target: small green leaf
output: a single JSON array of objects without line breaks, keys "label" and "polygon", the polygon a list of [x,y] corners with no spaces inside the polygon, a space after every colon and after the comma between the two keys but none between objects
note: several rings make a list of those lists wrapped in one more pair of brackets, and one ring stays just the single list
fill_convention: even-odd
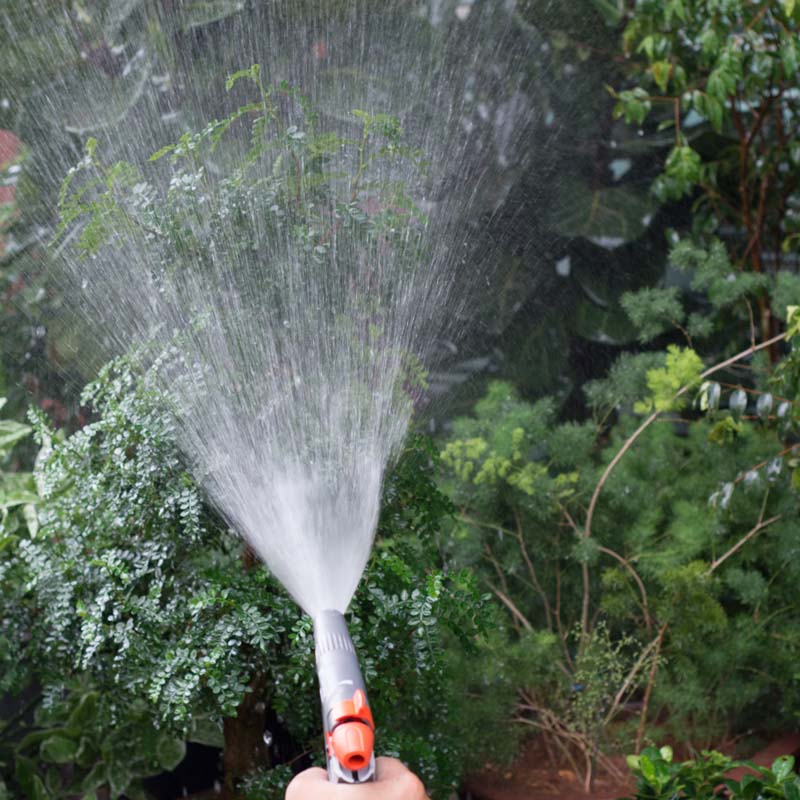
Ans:
[{"label": "small green leaf", "polygon": [[40,746],[40,754],[43,760],[54,763],[61,764],[67,763],[75,759],[78,748],[78,743],[77,741],[62,734],[55,734],[42,742]]},{"label": "small green leaf", "polygon": [[96,713],[99,693],[95,691],[84,693],[77,705],[72,711],[67,722],[67,727],[71,729],[75,729],[79,732],[93,719]]},{"label": "small green leaf", "polygon": [[29,435],[32,430],[30,426],[11,420],[0,420],[0,450],[8,450],[13,444]]},{"label": "small green leaf", "polygon": [[656,61],[650,66],[650,71],[657,85],[662,92],[666,92],[672,70],[671,64],[666,61]]},{"label": "small green leaf", "polygon": [[158,150],[149,157],[149,160],[152,162],[158,161],[167,154],[172,152],[176,149],[176,145],[172,144],[163,147]]},{"label": "small green leaf", "polygon": [[248,68],[239,70],[229,75],[226,80],[225,87],[227,91],[231,90],[236,83],[242,79],[250,79],[258,85],[260,73],[260,65],[256,63]]},{"label": "small green leaf", "polygon": [[795,761],[793,756],[781,756],[774,761],[771,768],[776,780],[779,782],[786,780],[792,772]]},{"label": "small green leaf", "polygon": [[123,794],[127,788],[132,778],[132,774],[126,766],[116,761],[110,765],[108,772],[108,778],[111,790],[112,797],[116,798]]},{"label": "small green leaf", "polygon": [[781,40],[780,51],[780,57],[784,70],[784,74],[787,79],[793,78],[796,74],[798,70],[798,49],[794,36],[783,35]]},{"label": "small green leaf", "polygon": [[640,757],[640,767],[643,777],[652,784],[655,784],[657,780],[655,767],[650,758],[643,753]]},{"label": "small green leaf", "polygon": [[85,792],[91,792],[107,783],[108,781],[108,765],[104,762],[100,762],[93,767],[83,780],[81,784],[81,789]]},{"label": "small green leaf", "polygon": [[720,445],[733,441],[737,436],[741,434],[744,428],[743,423],[739,422],[728,416],[716,423],[711,429],[708,434],[708,441]]},{"label": "small green leaf", "polygon": [[15,767],[15,776],[17,781],[24,792],[26,800],[49,800],[50,796],[41,778],[36,772],[35,762],[31,759],[21,756],[17,756]]},{"label": "small green leaf", "polygon": [[800,334],[800,306],[794,305],[788,305],[786,311],[787,329],[785,338],[790,339]]},{"label": "small green leaf", "polygon": [[30,503],[23,506],[22,511],[30,536],[35,538],[38,532],[39,526],[38,516],[35,505]]},{"label": "small green leaf", "polygon": [[175,738],[165,735],[159,739],[156,750],[157,757],[162,767],[166,770],[173,770],[183,759],[186,752],[186,744],[184,740]]},{"label": "small green leaf", "polygon": [[648,59],[652,61],[654,55],[655,41],[653,35],[649,35],[643,38],[636,51],[647,54]]}]

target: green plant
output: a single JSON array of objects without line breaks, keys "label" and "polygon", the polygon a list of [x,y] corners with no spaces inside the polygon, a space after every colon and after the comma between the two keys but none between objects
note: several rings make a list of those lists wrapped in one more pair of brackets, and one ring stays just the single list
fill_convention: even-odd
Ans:
[{"label": "green plant", "polygon": [[[60,442],[40,413],[35,416],[36,434],[44,449],[35,472],[41,489],[39,533],[3,556],[3,570],[16,572],[24,589],[11,599],[13,627],[3,629],[3,667],[25,663],[43,686],[35,724],[12,750],[18,771],[7,761],[5,780],[19,792],[38,800],[39,781],[51,797],[64,797],[102,785],[115,796],[140,794],[140,778],[175,761],[160,757],[168,742],[199,741],[221,747],[227,797],[239,796],[237,786],[270,785],[277,798],[295,757],[311,754],[319,764],[321,745],[310,625],[267,572],[205,504],[183,465],[158,399],[126,363],[109,366],[83,397],[97,415],[89,425]],[[350,623],[379,725],[378,749],[408,759],[437,796],[453,787],[466,757],[465,744],[479,741],[458,726],[460,699],[444,644],[470,649],[487,619],[486,603],[467,574],[437,568],[435,532],[450,507],[432,482],[429,450],[423,440],[413,440],[396,470],[386,480],[378,548],[350,611]],[[280,751],[265,745],[262,735],[268,720],[284,742]],[[71,715],[88,704],[98,712],[79,725],[70,723]],[[57,756],[73,765],[55,775],[48,765]],[[17,688],[30,677],[24,670],[15,674]],[[247,776],[255,769],[268,770],[259,778]]]},{"label": "green plant", "polygon": [[[797,368],[792,349],[773,370],[765,370],[757,355],[786,337],[796,341],[794,310],[783,333],[707,368],[692,349],[620,357],[608,378],[585,387],[596,418],[581,424],[558,422],[553,401],[524,402],[509,384],[495,383],[475,409],[475,417],[456,420],[442,454],[447,486],[459,510],[446,544],[458,563],[472,564],[506,607],[521,642],[541,632],[556,640],[552,653],[567,680],[554,692],[552,675],[533,668],[521,688],[518,721],[534,726],[584,761],[581,770],[588,786],[594,759],[602,761],[604,749],[630,745],[638,749],[663,726],[695,743],[705,743],[748,722],[768,726],[779,724],[774,713],[762,713],[778,693],[794,698],[798,639],[796,603],[791,519],[798,506],[794,436]],[[752,378],[761,389],[715,383],[716,377],[752,358]],[[628,698],[638,694],[644,704],[637,724],[612,725]],[[601,670],[583,667],[599,637],[609,662]],[[579,709],[584,687],[594,711],[584,718]],[[634,645],[625,659],[611,655],[627,641]],[[781,706],[791,719],[793,704]]]},{"label": "green plant", "polygon": [[[154,726],[152,717],[144,700],[135,700],[122,712],[111,693],[102,694],[84,677],[67,682],[61,694],[48,698],[48,704],[37,709],[34,728],[20,739],[13,748],[14,782],[25,797],[37,800],[72,797],[79,792],[86,798],[101,796],[104,789],[113,797],[124,796],[132,799],[148,797],[142,785],[142,778],[175,768],[185,755],[186,744],[183,738]],[[115,720],[115,725],[109,725],[110,718]]]},{"label": "green plant", "polygon": [[[647,142],[671,146],[652,185],[651,202],[662,204],[693,200],[690,230],[671,231],[670,269],[656,285],[624,294],[620,301],[647,352],[620,354],[607,376],[584,387],[592,421],[561,424],[554,399],[525,402],[509,384],[496,384],[475,407],[473,418],[457,420],[443,451],[448,486],[460,510],[448,543],[460,562],[474,564],[507,609],[521,640],[541,631],[553,632],[560,644],[562,670],[572,675],[600,620],[610,628],[612,642],[633,636],[641,649],[620,685],[620,701],[630,691],[644,702],[639,721],[609,728],[638,751],[660,728],[705,746],[723,733],[749,725],[776,727],[795,713],[798,638],[792,589],[791,520],[797,509],[796,457],[797,358],[784,341],[795,341],[800,284],[794,271],[798,191],[796,69],[798,9],[794,3],[675,2],[603,7],[624,35],[625,60],[621,59],[615,113],[637,127]],[[562,741],[586,757],[599,758],[599,748],[578,740],[562,709],[557,730]],[[559,702],[529,703],[530,723],[543,728]],[[565,34],[560,49],[580,57],[581,43]],[[778,715],[764,712],[780,694],[790,698]],[[582,631],[576,643],[569,636],[575,623]],[[539,697],[549,697],[538,674]],[[607,730],[604,746],[615,746]]]},{"label": "green plant", "polygon": [[[657,748],[647,747],[639,756],[628,756],[628,763],[637,780],[637,790],[633,800],[711,800],[719,795],[719,790],[724,785],[731,800],[756,800],[760,798],[783,798],[787,800],[796,800],[800,795],[800,779],[794,771],[794,757],[784,756],[775,760],[770,768],[760,767],[749,761],[739,761],[714,751],[704,751],[695,759],[678,763],[673,761],[672,749],[668,747]],[[739,781],[728,779],[727,774],[738,767],[745,767],[750,771]]]},{"label": "green plant", "polygon": [[[35,536],[38,525],[35,506],[38,498],[32,475],[28,472],[4,469],[0,474],[0,533],[3,537],[0,549],[12,546],[17,540],[16,532],[26,528]],[[17,443],[29,436],[31,430],[30,426],[8,419],[0,419],[0,463],[7,463],[12,450]],[[5,398],[0,398],[0,411],[6,404]]]},{"label": "green plant", "polygon": [[[725,246],[709,252],[721,271],[705,288],[712,302],[722,294],[740,300],[735,318],[757,329],[763,341],[775,334],[783,308],[769,305],[768,283],[777,279],[796,284],[795,276],[781,270],[792,265],[800,237],[795,209],[800,171],[797,134],[799,109],[794,92],[798,74],[800,5],[776,0],[755,5],[737,0],[721,3],[673,0],[637,4],[625,21],[624,49],[631,61],[627,75],[632,87],[616,93],[616,114],[637,125],[649,124],[672,133],[674,143],[652,188],[658,199],[667,200],[690,196],[693,200],[693,238],[706,244],[713,235],[724,238]],[[693,335],[708,335],[710,328],[693,326],[691,316],[686,330]],[[733,267],[737,279],[727,287],[721,282]]]},{"label": "green plant", "polygon": [[[0,673],[0,693],[5,693],[27,677],[28,662],[16,660],[14,637],[23,629],[28,617],[22,599],[25,593],[24,585],[26,573],[18,558],[20,543],[31,536],[35,536],[38,530],[38,516],[36,508],[39,499],[33,477],[30,473],[9,468],[11,453],[15,445],[30,435],[31,427],[10,419],[1,419],[0,427],[0,512],[0,595],[3,599],[0,627],[0,664],[4,665]],[[4,746],[9,730],[13,731],[18,719],[0,720],[0,798],[10,798],[4,777],[13,760]],[[0,398],[0,410],[6,405],[5,398]]]}]

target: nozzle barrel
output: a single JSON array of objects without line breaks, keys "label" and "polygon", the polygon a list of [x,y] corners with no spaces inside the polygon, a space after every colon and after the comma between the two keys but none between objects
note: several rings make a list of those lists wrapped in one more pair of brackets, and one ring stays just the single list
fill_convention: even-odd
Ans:
[{"label": "nozzle barrel", "polygon": [[317,673],[319,679],[329,780],[334,783],[362,783],[375,780],[374,737],[374,723],[368,703],[366,690],[354,646],[342,614],[334,610],[324,610],[314,618],[314,629]]}]

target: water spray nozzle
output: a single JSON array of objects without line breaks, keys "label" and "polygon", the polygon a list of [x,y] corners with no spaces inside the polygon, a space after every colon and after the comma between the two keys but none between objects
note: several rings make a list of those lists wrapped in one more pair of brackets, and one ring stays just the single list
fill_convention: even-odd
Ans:
[{"label": "water spray nozzle", "polygon": [[317,672],[319,679],[329,780],[334,783],[355,784],[375,780],[374,735],[374,723],[356,653],[344,619],[340,611],[324,610],[314,618],[314,628]]}]

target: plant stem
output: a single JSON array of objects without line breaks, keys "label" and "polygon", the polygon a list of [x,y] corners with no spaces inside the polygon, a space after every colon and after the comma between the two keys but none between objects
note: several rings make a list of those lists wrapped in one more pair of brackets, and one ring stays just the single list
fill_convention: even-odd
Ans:
[{"label": "plant stem", "polygon": [[652,663],[645,692],[635,744],[635,754],[640,753],[645,731],[648,710],[659,662],[660,651],[664,635],[669,624],[664,623],[661,628],[657,637],[653,657]]},{"label": "plant stem", "polygon": [[[662,411],[654,411],[648,416],[623,444],[603,472],[594,490],[587,512],[585,525],[583,531],[583,536],[588,539],[591,535],[591,527],[595,511],[600,494],[611,473],[625,454],[641,435],[660,415]],[[751,346],[726,360],[715,365],[704,371],[700,376],[700,381],[755,353],[770,347],[785,339],[785,334],[781,333],[755,346]],[[684,385],[675,395],[676,399],[684,394],[690,389],[690,385]]]}]

